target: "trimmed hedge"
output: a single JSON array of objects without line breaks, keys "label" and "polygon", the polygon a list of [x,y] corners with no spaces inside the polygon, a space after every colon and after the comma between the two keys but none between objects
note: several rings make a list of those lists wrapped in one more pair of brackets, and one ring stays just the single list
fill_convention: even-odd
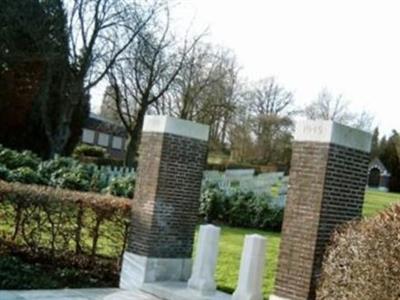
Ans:
[{"label": "trimmed hedge", "polygon": [[83,157],[103,158],[107,158],[107,151],[103,148],[96,146],[89,145],[85,144],[81,144],[76,147],[73,152],[72,156],[76,158]]},{"label": "trimmed hedge", "polygon": [[273,205],[273,199],[271,195],[267,194],[256,195],[252,192],[245,192],[238,190],[232,193],[227,194],[214,183],[208,183],[203,188],[200,201],[200,214],[206,222],[220,222],[232,226],[239,227],[276,230],[280,231],[282,226],[284,209]]},{"label": "trimmed hedge", "polygon": [[373,300],[377,299],[396,300],[400,298],[400,287],[399,283],[400,273],[400,205],[398,204],[380,214],[372,218],[347,224],[340,228],[333,236],[331,244],[324,259],[320,283],[317,292],[317,299],[321,300],[336,299],[354,299]]},{"label": "trimmed hedge", "polygon": [[98,166],[103,166],[120,167],[124,167],[124,162],[123,160],[119,160],[112,158],[104,158],[88,157],[84,156],[86,157],[81,157],[77,158],[81,163],[88,164],[94,164]]},{"label": "trimmed hedge", "polygon": [[72,191],[43,186],[29,185],[0,181],[0,230],[1,244],[22,253],[30,257],[44,258],[48,261],[65,261],[66,265],[80,266],[84,269],[93,267],[93,264],[104,264],[104,273],[111,272],[117,273],[127,238],[132,200],[105,195]]}]

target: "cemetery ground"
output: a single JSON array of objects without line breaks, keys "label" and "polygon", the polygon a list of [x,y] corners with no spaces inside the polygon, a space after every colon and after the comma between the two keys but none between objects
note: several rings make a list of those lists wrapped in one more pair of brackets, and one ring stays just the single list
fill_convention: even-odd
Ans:
[{"label": "cemetery ground", "polygon": [[[267,241],[266,263],[263,290],[264,295],[268,295],[272,292],[274,284],[275,274],[277,266],[280,240],[280,233],[244,228],[235,228],[222,226],[220,245],[220,251],[217,268],[216,278],[219,289],[227,292],[232,293],[236,286],[244,237],[246,234],[257,233],[266,237]],[[32,265],[15,258],[8,256],[0,256],[0,284],[3,285],[5,279],[15,283],[15,289],[56,288],[63,288],[68,287],[73,288],[109,286],[111,282],[97,282],[89,278],[84,274],[77,274],[75,270],[61,269],[55,269],[50,266],[36,264]],[[375,190],[369,190],[366,194],[363,213],[365,217],[371,216],[381,211],[396,202],[400,202],[400,194],[391,193],[387,193]],[[27,286],[21,286],[22,282],[29,283]],[[9,274],[13,274],[11,278]]]}]

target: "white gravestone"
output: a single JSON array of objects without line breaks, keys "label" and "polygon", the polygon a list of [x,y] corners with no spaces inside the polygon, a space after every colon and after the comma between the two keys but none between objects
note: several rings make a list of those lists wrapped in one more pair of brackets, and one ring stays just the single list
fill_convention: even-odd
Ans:
[{"label": "white gravestone", "polygon": [[216,290],[216,285],[214,277],[215,273],[218,254],[218,248],[220,233],[220,228],[213,225],[202,225],[200,228],[196,255],[192,271],[192,275],[188,282],[188,287],[199,292],[202,295],[206,296],[215,294]]},{"label": "white gravestone", "polygon": [[246,235],[241,260],[239,278],[237,288],[232,296],[232,300],[263,300],[262,289],[262,285],[264,273],[265,257],[266,243],[266,239],[259,235],[255,234],[253,235]]}]

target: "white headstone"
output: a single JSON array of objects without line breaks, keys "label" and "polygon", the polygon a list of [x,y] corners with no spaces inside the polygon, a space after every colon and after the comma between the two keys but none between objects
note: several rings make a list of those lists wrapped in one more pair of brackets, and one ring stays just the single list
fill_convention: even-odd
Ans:
[{"label": "white headstone", "polygon": [[252,235],[246,235],[241,260],[239,278],[237,288],[232,296],[232,300],[263,300],[262,287],[264,272],[265,257],[266,243],[266,239],[259,235],[256,234]]},{"label": "white headstone", "polygon": [[200,228],[195,260],[194,261],[191,277],[188,282],[188,287],[199,292],[202,295],[213,295],[216,291],[216,285],[214,277],[215,273],[218,254],[218,248],[220,233],[220,228],[212,225],[202,225]]}]

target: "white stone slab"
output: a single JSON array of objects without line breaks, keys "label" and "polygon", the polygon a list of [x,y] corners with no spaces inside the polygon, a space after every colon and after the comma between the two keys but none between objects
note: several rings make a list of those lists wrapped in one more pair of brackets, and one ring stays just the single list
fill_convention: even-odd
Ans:
[{"label": "white stone slab", "polygon": [[292,300],[290,299],[281,297],[273,295],[270,295],[269,300]]},{"label": "white stone slab", "polygon": [[2,291],[0,291],[0,299],[3,300],[134,300],[161,300],[157,297],[139,290],[125,291],[119,289],[107,288],[97,288],[95,289],[65,289],[43,290]]},{"label": "white stone slab", "polygon": [[200,140],[204,141],[208,141],[209,133],[209,126],[185,120],[175,118],[167,116],[157,116],[147,115],[144,120],[143,128],[143,132],[168,133]]},{"label": "white stone slab", "polygon": [[250,176],[253,176],[255,173],[255,169],[229,169],[225,171],[225,176],[230,177]]},{"label": "white stone slab", "polygon": [[17,291],[4,291],[0,290],[0,299],[3,300],[24,300],[26,299],[21,296],[20,296],[15,292]]},{"label": "white stone slab", "polygon": [[232,300],[263,300],[262,288],[264,273],[266,243],[266,239],[260,235],[254,234],[252,235],[246,235],[242,253],[239,276],[237,287],[232,296]]},{"label": "white stone slab", "polygon": [[370,133],[343,125],[332,121],[316,120],[308,120],[304,121],[300,121],[296,122],[296,128],[294,136],[294,141],[313,142],[330,143],[366,152],[370,152],[371,148],[372,135]]},{"label": "white stone slab", "polygon": [[24,299],[40,300],[49,299],[64,299],[83,300],[87,300],[87,298],[81,295],[78,295],[72,292],[68,289],[59,289],[55,290],[31,290],[17,291],[17,295],[22,297]]},{"label": "white stone slab", "polygon": [[161,299],[151,294],[146,293],[141,291],[121,291],[109,295],[101,299],[106,300],[159,300]]},{"label": "white stone slab", "polygon": [[147,284],[143,285],[142,290],[148,293],[158,297],[162,299],[169,300],[231,300],[231,295],[221,292],[217,291],[215,294],[207,296],[201,295],[195,291],[191,289],[187,288],[186,283],[180,282],[162,282],[158,283]]},{"label": "white stone slab", "polygon": [[188,287],[198,292],[202,295],[213,295],[216,291],[216,285],[214,277],[216,269],[218,253],[218,247],[220,235],[220,228],[213,225],[201,225],[200,229],[195,260],[193,265],[192,274],[188,282]]},{"label": "white stone slab", "polygon": [[187,281],[191,275],[192,261],[191,259],[176,259],[154,258],[150,258],[134,254],[129,252],[124,252],[120,281],[120,288],[128,290],[139,288],[145,283],[149,283],[163,281]]}]

